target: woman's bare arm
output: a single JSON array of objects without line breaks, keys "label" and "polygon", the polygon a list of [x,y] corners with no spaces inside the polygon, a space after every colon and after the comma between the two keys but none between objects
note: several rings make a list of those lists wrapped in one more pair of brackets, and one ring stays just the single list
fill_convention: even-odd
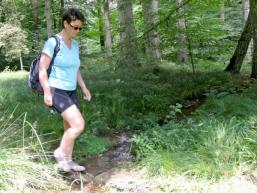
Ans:
[{"label": "woman's bare arm", "polygon": [[86,86],[85,82],[84,81],[80,72],[80,71],[79,69],[77,77],[77,81],[83,93],[84,97],[84,99],[90,101],[91,99],[91,94],[87,87]]},{"label": "woman's bare arm", "polygon": [[50,91],[50,87],[48,83],[48,79],[47,70],[49,68],[51,61],[51,57],[43,53],[42,53],[39,65],[39,77],[40,83],[43,89],[44,93],[44,103],[48,106],[52,106],[52,96]]}]

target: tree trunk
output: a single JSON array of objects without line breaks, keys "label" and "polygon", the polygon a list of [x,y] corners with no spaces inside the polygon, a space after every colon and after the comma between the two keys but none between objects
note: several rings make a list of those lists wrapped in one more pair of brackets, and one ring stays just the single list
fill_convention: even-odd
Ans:
[{"label": "tree trunk", "polygon": [[32,0],[32,6],[33,20],[34,36],[34,40],[32,46],[32,50],[34,50],[37,45],[37,42],[39,42],[39,8],[38,1],[36,0]]},{"label": "tree trunk", "polygon": [[133,0],[118,0],[119,19],[120,27],[120,51],[121,51],[120,55],[121,59],[121,63],[127,66],[137,66],[139,65],[137,52],[136,33],[133,16],[132,1]]},{"label": "tree trunk", "polygon": [[[242,0],[243,10],[243,24],[244,26],[246,22],[249,14],[250,8],[250,4],[249,0]],[[247,61],[250,61],[252,56],[252,54],[253,44],[251,40],[250,42],[250,46],[249,44],[246,56]]]},{"label": "tree trunk", "polygon": [[64,0],[60,0],[60,10],[59,15],[60,13],[59,25],[60,29],[62,29],[62,25],[63,25],[62,21],[62,17],[64,12]]},{"label": "tree trunk", "polygon": [[[161,54],[159,49],[160,41],[159,35],[155,29],[154,29],[146,33],[145,41],[146,39],[145,46],[146,52],[148,63],[148,64],[152,65],[156,65],[155,66],[159,64],[161,60]],[[153,26],[158,22],[158,0],[143,0],[142,4],[143,8],[144,20],[145,30],[149,29]]]},{"label": "tree trunk", "polygon": [[251,77],[256,79],[257,77],[257,20],[256,22],[257,14],[257,0],[250,0],[250,15],[249,17],[251,18],[252,26],[253,41],[253,45],[252,62],[252,68]]},{"label": "tree trunk", "polygon": [[[177,23],[177,27],[178,31],[177,34],[178,52],[178,62],[181,63],[187,63],[188,59],[187,55],[187,51],[186,32],[185,34],[186,28],[186,22],[184,18],[183,19],[184,12],[184,8],[182,7],[180,8],[179,8],[177,12],[178,14],[179,19]],[[177,6],[178,7],[180,7],[182,0],[176,0]]]},{"label": "tree trunk", "polygon": [[104,30],[103,18],[102,7],[102,0],[97,0],[97,10],[99,30],[99,42],[101,50],[104,50],[105,45]]},{"label": "tree trunk", "polygon": [[243,18],[244,24],[246,22],[249,14],[249,12],[250,6],[249,8],[250,5],[249,0],[242,0],[243,8]]},{"label": "tree trunk", "polygon": [[52,34],[52,27],[51,12],[51,0],[45,0],[45,13],[47,28],[47,32],[49,38]]},{"label": "tree trunk", "polygon": [[225,19],[225,11],[224,2],[222,2],[220,6],[220,17],[221,21],[223,21],[224,23]]},{"label": "tree trunk", "polygon": [[110,22],[109,15],[109,0],[104,0],[104,15],[105,31],[105,46],[107,51],[107,55],[108,57],[112,57],[112,38]]},{"label": "tree trunk", "polygon": [[24,68],[23,66],[25,66],[23,64],[22,55],[20,52],[20,58],[19,56],[20,62],[20,70],[22,70],[23,72]]},{"label": "tree trunk", "polygon": [[240,73],[240,68],[241,70],[242,63],[247,52],[248,47],[252,37],[251,21],[250,16],[249,16],[244,27],[243,32],[242,32],[235,51],[228,65],[225,70],[225,71],[235,73]]}]

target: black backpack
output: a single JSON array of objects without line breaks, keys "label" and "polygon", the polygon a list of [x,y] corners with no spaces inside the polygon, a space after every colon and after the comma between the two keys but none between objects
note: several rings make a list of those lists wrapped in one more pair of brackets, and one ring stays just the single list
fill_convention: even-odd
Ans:
[{"label": "black backpack", "polygon": [[[30,66],[30,68],[28,80],[28,85],[32,90],[38,94],[43,94],[43,89],[40,83],[39,78],[39,66],[40,60],[42,53],[41,51],[32,62]],[[47,71],[47,72],[48,78],[50,74],[52,69],[52,65],[56,56],[60,49],[60,42],[59,38],[55,35],[56,36],[52,36],[56,41],[56,45],[55,45],[53,57],[52,56],[51,62]]]}]

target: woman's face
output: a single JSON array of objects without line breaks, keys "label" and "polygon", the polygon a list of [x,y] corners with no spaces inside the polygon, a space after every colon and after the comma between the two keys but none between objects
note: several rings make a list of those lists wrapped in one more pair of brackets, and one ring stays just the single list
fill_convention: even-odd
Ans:
[{"label": "woman's face", "polygon": [[72,21],[69,23],[66,21],[64,21],[64,27],[66,31],[70,37],[75,37],[78,33],[78,32],[82,30],[82,22],[79,20],[74,20],[76,21]]}]

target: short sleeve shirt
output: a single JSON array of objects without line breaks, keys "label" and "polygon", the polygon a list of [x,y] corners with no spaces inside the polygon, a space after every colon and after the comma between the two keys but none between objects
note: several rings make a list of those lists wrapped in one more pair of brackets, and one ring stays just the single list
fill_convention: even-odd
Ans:
[{"label": "short sleeve shirt", "polygon": [[[75,90],[77,85],[77,75],[79,68],[80,64],[79,51],[78,43],[74,40],[72,39],[71,49],[66,45],[63,39],[60,35],[57,35],[60,40],[60,49],[55,58],[53,63],[51,72],[49,78],[49,85],[52,87],[58,88],[64,90],[69,90],[67,91]],[[54,48],[56,44],[56,40],[53,38],[49,38],[45,43],[42,52],[46,54],[52,58],[54,53]]]}]

